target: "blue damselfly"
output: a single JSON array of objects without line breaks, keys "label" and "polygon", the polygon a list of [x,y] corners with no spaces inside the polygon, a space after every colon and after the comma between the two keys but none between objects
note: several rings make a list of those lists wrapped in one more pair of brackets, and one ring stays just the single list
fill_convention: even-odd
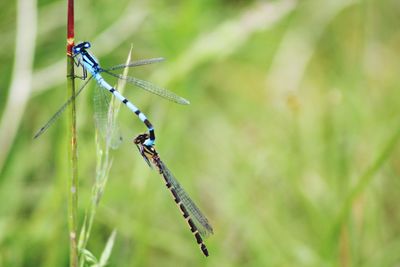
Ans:
[{"label": "blue damselfly", "polygon": [[205,216],[191,199],[177,180],[161,159],[154,146],[149,146],[145,144],[149,137],[150,136],[146,133],[137,136],[134,141],[141,155],[150,167],[154,166],[162,176],[166,186],[170,191],[176,204],[179,208],[184,218],[187,222],[190,228],[190,229],[202,251],[205,256],[209,255],[208,251],[203,241],[204,238],[213,233],[212,227]]},{"label": "blue damselfly", "polygon": [[[153,126],[144,114],[131,102],[123,96],[102,77],[101,73],[106,73],[112,76],[126,81],[140,88],[169,100],[179,104],[189,104],[189,101],[163,88],[157,86],[149,82],[132,77],[120,75],[113,72],[117,70],[129,67],[136,67],[163,61],[163,58],[156,58],[140,60],[126,64],[121,64],[105,69],[101,68],[98,60],[88,50],[92,45],[88,42],[81,42],[74,46],[73,51],[73,57],[77,59],[77,66],[82,66],[83,71],[83,75],[82,79],[86,80],[84,84],[77,90],[76,94],[65,102],[61,107],[48,121],[35,135],[34,138],[38,137],[46,131],[59,117],[70,103],[79,95],[93,77],[95,79],[100,87],[107,90],[115,96],[120,101],[126,105],[132,112],[136,114],[139,118],[146,126],[149,132],[149,138],[145,141],[145,145],[152,146],[155,141],[155,134]],[[87,79],[87,70],[92,75]]]}]

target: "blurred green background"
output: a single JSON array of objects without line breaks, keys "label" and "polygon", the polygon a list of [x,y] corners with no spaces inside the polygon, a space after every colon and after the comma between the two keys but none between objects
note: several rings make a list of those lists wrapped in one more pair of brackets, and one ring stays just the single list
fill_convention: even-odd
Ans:
[{"label": "blurred green background", "polygon": [[[140,107],[156,127],[158,152],[214,226],[215,234],[206,240],[211,257],[204,258],[159,176],[148,168],[132,143],[132,138],[147,129],[123,106],[118,119],[125,139],[120,148],[112,152],[113,163],[106,188],[96,215],[88,248],[96,257],[100,256],[112,231],[118,231],[108,266],[400,266],[400,169],[399,124],[400,104],[400,2],[396,0],[376,1],[320,1],[316,0],[252,1],[237,0],[137,1],[76,0],[76,41],[92,41],[92,51],[106,67],[124,62],[132,44],[134,59],[164,56],[167,62],[131,70],[130,74],[167,88],[192,101],[190,106],[179,106],[130,86],[125,89],[125,95]],[[0,266],[68,266],[69,252],[67,218],[67,115],[36,141],[31,137],[66,99],[66,2],[50,0],[1,1],[0,100]],[[80,225],[89,206],[96,165],[92,96],[94,87],[94,82],[77,100],[78,115],[79,213]]]}]

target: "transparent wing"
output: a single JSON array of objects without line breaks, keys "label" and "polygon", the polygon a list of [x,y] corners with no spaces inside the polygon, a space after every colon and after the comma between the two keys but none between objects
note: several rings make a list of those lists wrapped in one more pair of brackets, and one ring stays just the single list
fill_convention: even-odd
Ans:
[{"label": "transparent wing", "polygon": [[151,163],[149,158],[144,154],[142,148],[143,150],[143,146],[141,145],[136,144],[136,146],[140,153],[143,158],[148,165],[149,167],[153,169],[153,165]]},{"label": "transparent wing", "polygon": [[206,237],[213,233],[212,227],[208,221],[208,219],[204,216],[200,210],[196,205],[191,199],[170,171],[162,161],[159,158],[157,162],[160,168],[160,172],[165,178],[172,186],[181,200],[183,204],[193,219],[195,224],[198,229],[200,234],[204,237]]},{"label": "transparent wing", "polygon": [[79,89],[76,93],[75,96],[70,97],[58,110],[47,122],[47,123],[42,126],[36,133],[34,136],[34,139],[38,138],[40,136],[57,120],[71,102],[78,97],[78,96],[86,86],[92,78],[94,76],[90,76],[85,82]]},{"label": "transparent wing", "polygon": [[104,71],[112,71],[126,68],[133,67],[141,66],[156,63],[161,62],[165,60],[166,59],[159,57],[161,58],[154,58],[141,60],[135,61],[125,64],[120,64],[107,69],[102,70]]},{"label": "transparent wing", "polygon": [[94,94],[93,100],[94,104],[94,117],[96,126],[101,136],[111,148],[115,149],[119,147],[122,142],[122,137],[119,126],[115,119],[113,107],[110,103],[112,95],[105,89],[101,87],[97,84]]},{"label": "transparent wing", "polygon": [[149,82],[142,80],[129,76],[125,76],[118,74],[116,74],[107,70],[102,70],[102,71],[119,79],[126,80],[127,82],[154,94],[162,97],[176,103],[185,105],[190,104],[190,102],[184,98],[177,95],[171,92],[166,89],[159,87]]}]

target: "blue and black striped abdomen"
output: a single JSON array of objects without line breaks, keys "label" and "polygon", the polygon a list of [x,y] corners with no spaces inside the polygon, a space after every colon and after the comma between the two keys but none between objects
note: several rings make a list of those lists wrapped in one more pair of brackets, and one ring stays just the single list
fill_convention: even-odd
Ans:
[{"label": "blue and black striped abdomen", "polygon": [[146,140],[146,145],[150,146],[154,144],[155,138],[155,134],[154,129],[152,125],[145,115],[131,102],[126,98],[118,91],[106,82],[103,78],[99,73],[96,73],[94,77],[100,85],[100,86],[104,88],[114,95],[117,99],[127,106],[130,110],[138,116],[141,121],[145,124],[148,129],[149,133],[149,138],[150,139]]}]

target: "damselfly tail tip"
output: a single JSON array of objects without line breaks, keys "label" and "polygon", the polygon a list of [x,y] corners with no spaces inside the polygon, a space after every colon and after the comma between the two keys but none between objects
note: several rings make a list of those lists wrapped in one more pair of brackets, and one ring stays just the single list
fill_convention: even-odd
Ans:
[{"label": "damselfly tail tip", "polygon": [[202,242],[200,247],[203,253],[207,258],[209,255],[208,251],[206,247]]}]

